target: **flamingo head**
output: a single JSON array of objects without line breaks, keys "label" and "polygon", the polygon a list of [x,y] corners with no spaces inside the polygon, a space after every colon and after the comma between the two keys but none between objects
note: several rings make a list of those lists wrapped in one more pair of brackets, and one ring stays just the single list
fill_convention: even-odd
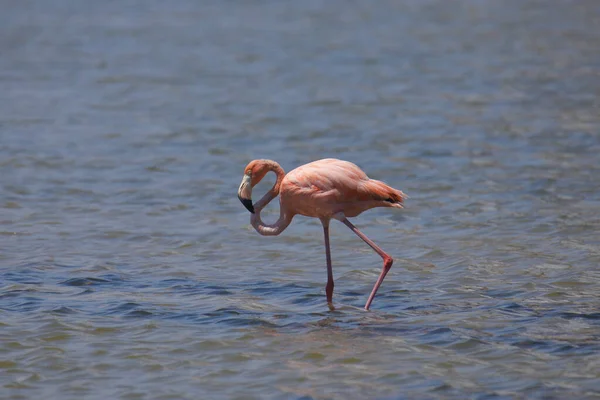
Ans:
[{"label": "flamingo head", "polygon": [[251,198],[252,189],[264,176],[268,171],[267,165],[263,161],[265,160],[254,160],[246,166],[243,178],[238,191],[238,198],[247,209],[254,215],[255,211]]}]

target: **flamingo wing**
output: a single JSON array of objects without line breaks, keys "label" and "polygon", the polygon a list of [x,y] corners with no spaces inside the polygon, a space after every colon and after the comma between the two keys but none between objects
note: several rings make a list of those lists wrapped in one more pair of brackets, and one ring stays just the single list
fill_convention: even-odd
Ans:
[{"label": "flamingo wing", "polygon": [[286,179],[295,186],[295,192],[326,199],[330,203],[351,203],[371,201],[383,201],[391,203],[401,203],[404,197],[403,193],[379,181],[370,179],[360,168],[351,162],[334,159],[323,159],[302,166],[288,173]]}]

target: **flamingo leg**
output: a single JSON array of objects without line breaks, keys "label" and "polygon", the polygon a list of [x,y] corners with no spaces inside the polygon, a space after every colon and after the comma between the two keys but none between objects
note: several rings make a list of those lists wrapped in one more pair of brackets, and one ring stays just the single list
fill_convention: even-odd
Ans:
[{"label": "flamingo leg", "polygon": [[393,263],[393,258],[386,253],[378,246],[365,235],[356,228],[345,216],[342,219],[340,215],[340,218],[337,218],[347,226],[358,236],[372,248],[378,254],[382,257],[383,261],[383,267],[378,279],[374,286],[370,295],[366,303],[365,308],[368,311],[377,291],[382,283],[385,277],[389,271]]},{"label": "flamingo leg", "polygon": [[321,221],[323,226],[325,243],[326,252],[327,268],[327,275],[326,294],[328,303],[332,303],[332,299],[334,286],[334,282],[332,268],[330,248],[329,233],[329,219],[322,219]]}]

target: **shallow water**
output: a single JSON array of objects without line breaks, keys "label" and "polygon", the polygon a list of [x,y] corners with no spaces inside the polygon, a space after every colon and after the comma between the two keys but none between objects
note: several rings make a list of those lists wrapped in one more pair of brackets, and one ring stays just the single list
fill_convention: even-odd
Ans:
[{"label": "shallow water", "polygon": [[[273,399],[600,398],[600,190],[600,52],[600,5],[595,1],[382,1],[371,5],[342,1],[269,2],[7,1],[0,16],[0,395],[7,399]],[[277,159],[286,170],[325,156],[346,159],[411,196],[405,210],[375,209],[355,218],[354,223],[396,259],[369,313],[361,310],[381,267],[381,259],[340,223],[331,224],[336,309],[330,312],[325,301],[325,260],[320,222],[299,216],[280,237],[261,237],[249,226],[249,215],[235,196],[245,164],[256,157]],[[255,189],[256,198],[274,182],[272,177]],[[277,206],[270,207],[263,218],[276,220]]]}]

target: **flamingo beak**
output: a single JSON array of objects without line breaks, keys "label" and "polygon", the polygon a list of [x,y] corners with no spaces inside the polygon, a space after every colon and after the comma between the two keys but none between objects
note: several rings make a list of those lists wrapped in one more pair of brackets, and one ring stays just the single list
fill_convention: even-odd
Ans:
[{"label": "flamingo beak", "polygon": [[255,213],[253,205],[251,199],[244,199],[240,197],[239,198],[240,200],[245,207],[253,214]]},{"label": "flamingo beak", "polygon": [[251,184],[251,177],[249,174],[245,174],[243,179],[240,185],[238,192],[238,197],[241,202],[246,208],[250,213],[254,214],[255,212],[251,198],[252,187]]}]

